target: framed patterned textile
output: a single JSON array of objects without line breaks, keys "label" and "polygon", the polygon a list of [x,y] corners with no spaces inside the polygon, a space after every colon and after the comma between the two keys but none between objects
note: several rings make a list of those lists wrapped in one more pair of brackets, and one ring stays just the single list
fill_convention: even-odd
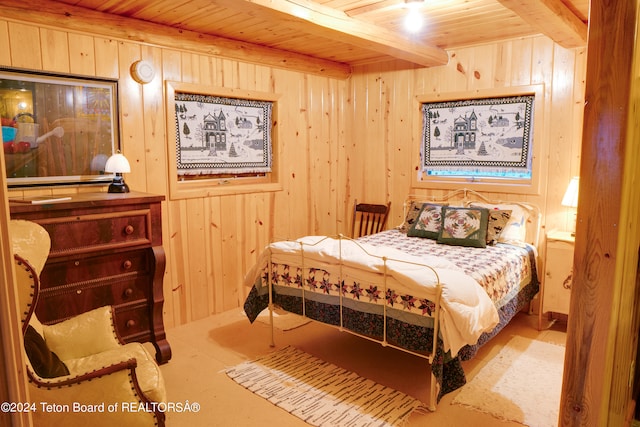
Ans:
[{"label": "framed patterned textile", "polygon": [[423,121],[421,155],[421,173],[427,176],[458,177],[475,179],[490,178],[506,178],[514,180],[532,180],[532,168],[533,117],[535,100],[535,94],[513,96],[421,103]]},{"label": "framed patterned textile", "polygon": [[178,176],[197,175],[257,174],[271,172],[272,164],[272,146],[271,135],[273,102],[260,100],[181,92],[176,91],[174,96],[175,104],[175,123],[177,172]]}]

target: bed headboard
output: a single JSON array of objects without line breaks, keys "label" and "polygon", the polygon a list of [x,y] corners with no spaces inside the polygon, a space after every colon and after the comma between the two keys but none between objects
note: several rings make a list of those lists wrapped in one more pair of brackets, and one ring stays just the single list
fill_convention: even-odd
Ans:
[{"label": "bed headboard", "polygon": [[405,200],[403,210],[403,219],[406,218],[407,211],[411,202],[418,203],[446,203],[456,206],[469,206],[475,202],[484,204],[497,205],[516,205],[528,213],[528,219],[526,225],[526,242],[537,248],[541,242],[541,212],[539,207],[533,203],[516,201],[502,200],[496,200],[489,197],[474,190],[463,188],[447,193],[439,197],[420,195],[409,195]]}]

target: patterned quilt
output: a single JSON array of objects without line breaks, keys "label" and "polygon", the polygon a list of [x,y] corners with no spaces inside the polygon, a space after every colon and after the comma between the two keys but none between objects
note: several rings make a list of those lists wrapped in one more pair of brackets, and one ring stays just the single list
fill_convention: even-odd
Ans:
[{"label": "patterned quilt", "polygon": [[508,244],[499,244],[482,248],[455,246],[439,244],[435,240],[410,237],[394,229],[373,235],[363,237],[358,240],[375,246],[389,246],[417,256],[437,256],[449,260],[457,265],[466,273],[472,277],[482,286],[497,308],[501,307],[514,297],[524,285],[530,282],[536,263],[531,261],[532,247],[520,247]]},{"label": "patterned quilt", "polygon": [[[301,314],[318,321],[338,326],[380,340],[386,339],[391,344],[416,352],[429,353],[433,346],[433,309],[435,305],[429,292],[406,286],[402,279],[385,281],[386,289],[368,273],[353,268],[353,263],[345,262],[336,269],[322,257],[311,257],[303,261],[303,265],[284,256],[276,257],[272,256],[271,280],[274,285],[273,302],[289,312]],[[464,339],[467,344],[455,346],[455,353],[449,352],[450,345],[444,346],[442,329],[438,335],[438,346],[431,369],[441,386],[440,397],[466,383],[460,362],[474,356],[478,348],[501,330],[508,322],[539,291],[535,267],[535,253],[533,248],[504,244],[479,248],[443,245],[431,239],[409,237],[397,230],[389,230],[384,232],[358,239],[358,243],[372,251],[384,249],[384,253],[391,251],[408,254],[409,259],[419,259],[430,265],[436,265],[436,270],[446,278],[458,271],[474,279],[474,286],[482,288],[497,311],[499,318],[497,327],[493,321],[490,328],[480,322]],[[245,283],[253,286],[243,308],[252,322],[268,304],[268,287],[269,269],[263,258],[247,276]],[[463,310],[463,320],[467,316],[471,325],[477,320],[475,315],[470,316]],[[471,298],[465,305],[472,306],[475,299]]]}]

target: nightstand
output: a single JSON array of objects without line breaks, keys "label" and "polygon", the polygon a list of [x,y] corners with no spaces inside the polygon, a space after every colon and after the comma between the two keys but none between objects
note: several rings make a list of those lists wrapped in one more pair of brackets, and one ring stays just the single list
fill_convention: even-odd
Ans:
[{"label": "nightstand", "polygon": [[568,315],[569,311],[571,290],[573,274],[573,261],[575,237],[570,232],[553,230],[547,233],[546,238],[546,244],[544,272],[542,287],[542,303],[539,312],[539,325],[541,329],[543,313],[550,312]]}]

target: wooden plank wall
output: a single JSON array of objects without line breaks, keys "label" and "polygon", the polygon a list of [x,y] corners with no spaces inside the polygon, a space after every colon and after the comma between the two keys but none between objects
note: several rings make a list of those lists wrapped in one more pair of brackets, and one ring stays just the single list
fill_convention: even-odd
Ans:
[{"label": "wooden plank wall", "polygon": [[[109,28],[97,22],[91,23],[92,32],[73,32],[40,14],[36,23],[0,18],[0,46],[0,66],[6,66],[119,79],[120,113],[122,146],[134,169],[125,178],[132,189],[166,195],[163,205],[163,228],[167,265],[165,277],[165,323],[168,328],[239,306],[247,291],[241,285],[242,277],[271,238],[292,238],[308,234],[333,234],[348,231],[353,198],[372,202],[392,200],[391,225],[401,222],[403,198],[411,191],[412,165],[418,153],[416,103],[415,94],[545,83],[545,122],[536,124],[536,131],[544,132],[545,152],[545,196],[531,198],[546,211],[546,226],[564,228],[570,215],[559,204],[570,177],[578,171],[584,89],[585,51],[561,49],[544,36],[452,51],[450,65],[432,69],[405,70],[392,66],[361,66],[346,80],[246,63],[187,50],[176,39],[175,46],[162,46],[111,37]],[[168,192],[168,152],[174,145],[166,140],[163,82],[167,80],[280,94],[279,131],[282,191],[170,200]],[[157,72],[152,82],[142,87],[129,76],[129,66],[140,58],[153,62]],[[54,189],[40,192],[64,193],[70,189]]]},{"label": "wooden plank wall", "polygon": [[543,223],[547,229],[571,229],[575,220],[575,212],[559,205],[571,177],[579,174],[580,149],[584,96],[586,53],[581,49],[564,49],[543,36],[504,42],[451,51],[449,65],[429,69],[407,70],[371,65],[357,68],[351,79],[350,105],[354,119],[347,141],[347,159],[351,168],[347,177],[348,196],[364,200],[382,202],[392,200],[390,223],[395,225],[402,221],[403,198],[408,192],[437,196],[443,194],[444,190],[411,189],[419,156],[419,142],[422,120],[415,96],[421,94],[473,91],[543,84],[544,88],[544,113],[542,123],[536,122],[534,132],[543,134],[541,140],[545,145],[541,158],[542,180],[540,197],[504,193],[490,193],[491,197],[502,200],[528,201],[537,204],[544,214]]}]

